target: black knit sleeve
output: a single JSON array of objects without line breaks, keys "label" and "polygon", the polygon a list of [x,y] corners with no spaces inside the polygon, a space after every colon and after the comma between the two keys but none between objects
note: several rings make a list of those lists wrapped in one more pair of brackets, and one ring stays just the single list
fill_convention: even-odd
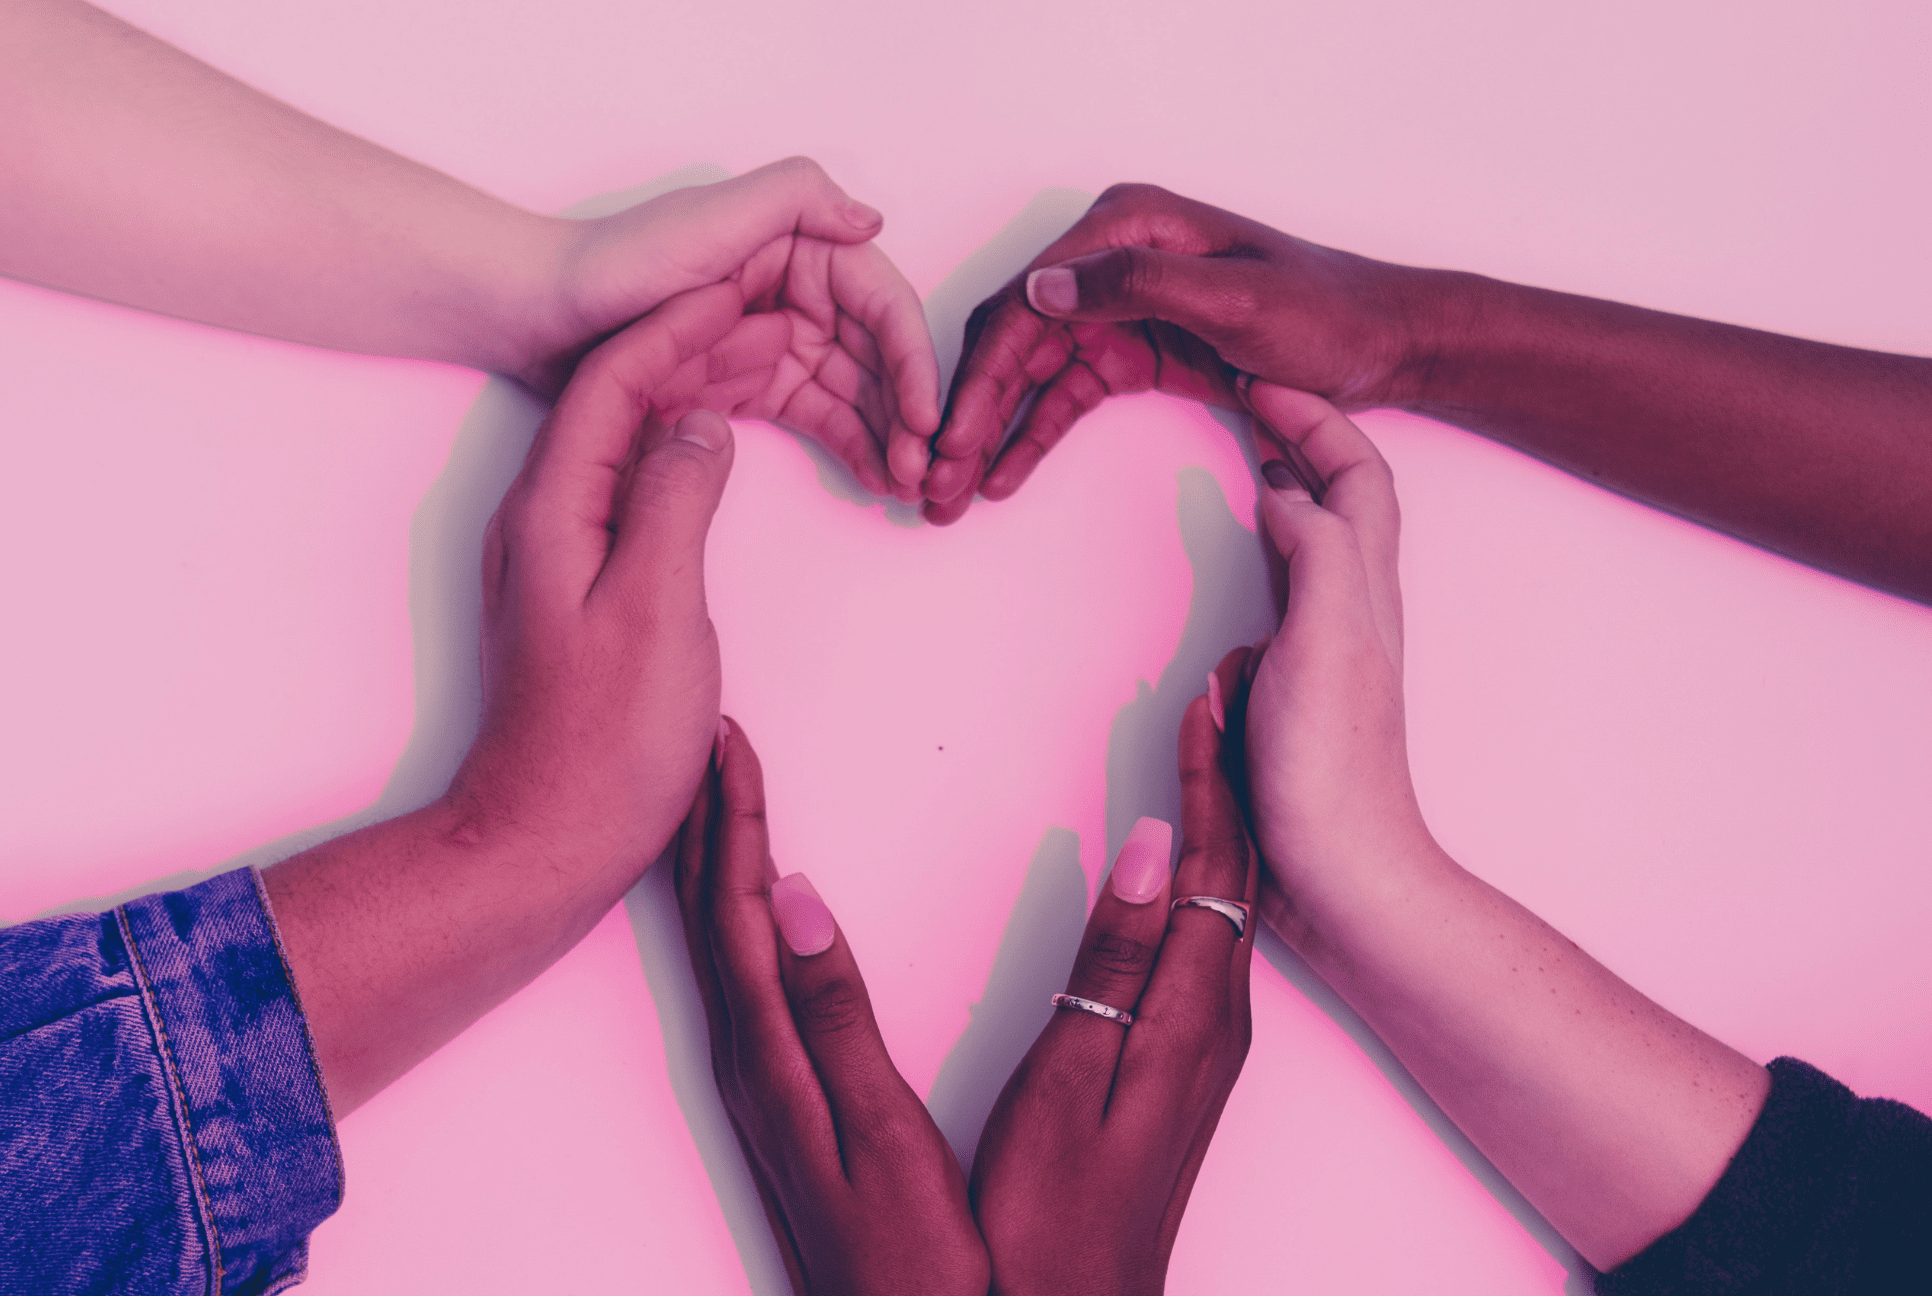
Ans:
[{"label": "black knit sleeve", "polygon": [[1780,1058],[1769,1065],[1772,1081],[1765,1108],[1723,1176],[1687,1222],[1596,1282],[1599,1296],[1817,1296],[1932,1291],[1932,1119],[1903,1104],[1883,1099],[1860,1099],[1840,1083],[1796,1059]]}]

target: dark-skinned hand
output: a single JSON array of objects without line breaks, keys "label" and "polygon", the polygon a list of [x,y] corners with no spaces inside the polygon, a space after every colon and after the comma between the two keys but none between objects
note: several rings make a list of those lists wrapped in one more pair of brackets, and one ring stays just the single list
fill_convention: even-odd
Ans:
[{"label": "dark-skinned hand", "polygon": [[972,314],[924,489],[926,518],[943,525],[963,515],[977,492],[992,501],[1010,497],[1078,418],[1110,395],[1156,390],[1232,409],[1247,409],[1238,384],[1243,373],[1321,395],[1345,410],[1397,401],[1402,374],[1413,359],[1411,306],[1407,289],[1415,271],[1305,242],[1247,218],[1145,184],[1110,187],[1078,223]]},{"label": "dark-skinned hand", "polygon": [[1131,1026],[1076,1008],[1059,1009],[1002,1092],[979,1143],[972,1181],[974,1209],[993,1264],[993,1292],[1006,1296],[1158,1293],[1192,1186],[1250,1042],[1249,971],[1255,923],[1238,937],[1233,922],[1208,908],[1169,906],[1179,896],[1211,896],[1251,906],[1257,901],[1258,858],[1244,825],[1224,751],[1239,752],[1239,736],[1226,741],[1218,721],[1238,716],[1248,649],[1224,659],[1209,697],[1197,698],[1184,715],[1179,745],[1183,795],[1183,840],[1178,870],[1169,876],[1170,829],[1155,819],[1137,823],[1094,907],[1069,982],[1067,993],[1133,1013]]},{"label": "dark-skinned hand", "polygon": [[853,951],[803,873],[780,879],[769,852],[761,765],[741,727],[721,724],[719,741],[679,838],[676,883],[686,934],[709,1025],[715,1077],[799,1296],[985,1296],[988,1259],[968,1206],[966,1186],[952,1150],[886,1052]]}]

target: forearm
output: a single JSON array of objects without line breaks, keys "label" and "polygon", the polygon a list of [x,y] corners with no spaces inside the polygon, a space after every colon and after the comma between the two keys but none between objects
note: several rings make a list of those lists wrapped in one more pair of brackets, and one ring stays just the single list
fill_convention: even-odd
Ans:
[{"label": "forearm", "polygon": [[547,299],[566,224],[530,214],[301,114],[78,0],[16,0],[0,8],[0,135],[0,274],[197,321],[349,351],[422,357],[502,370],[523,366],[556,306]]},{"label": "forearm", "polygon": [[1650,1002],[1528,911],[1471,875],[1429,843],[1351,870],[1328,870],[1326,885],[1297,888],[1293,910],[1276,923],[1288,940],[1375,1029],[1448,1115],[1561,1233],[1601,1270],[1620,1263],[1686,1219],[1719,1178],[1756,1118],[1768,1086],[1764,1069]]},{"label": "forearm", "polygon": [[637,879],[656,853],[562,832],[543,835],[476,821],[441,799],[417,812],[340,837],[265,870],[264,879],[335,1114],[343,1117],[527,983],[581,939]]},{"label": "forearm", "polygon": [[1394,403],[1493,437],[1599,484],[1819,567],[1921,601],[1932,602],[1932,359],[1862,351],[1456,273],[1401,270],[1417,327],[1411,352],[1393,386]]}]

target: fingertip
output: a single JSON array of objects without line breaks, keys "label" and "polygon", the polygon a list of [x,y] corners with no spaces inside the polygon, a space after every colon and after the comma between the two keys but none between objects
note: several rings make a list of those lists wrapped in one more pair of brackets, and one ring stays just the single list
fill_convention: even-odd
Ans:
[{"label": "fingertip", "polygon": [[720,452],[732,443],[732,430],[728,419],[713,410],[697,409],[686,414],[678,420],[674,432],[675,438],[712,453]]},{"label": "fingertip", "polygon": [[856,229],[875,235],[882,228],[884,220],[882,213],[866,204],[853,200],[846,205],[843,214],[848,223]]},{"label": "fingertip", "polygon": [[1028,302],[1039,313],[1047,315],[1064,315],[1078,310],[1080,297],[1078,280],[1075,270],[1065,266],[1052,266],[1033,271],[1027,277],[1025,289]]},{"label": "fingertip", "polygon": [[1173,829],[1169,822],[1151,817],[1142,817],[1136,821],[1118,855],[1111,875],[1110,884],[1115,895],[1127,904],[1144,905],[1156,900],[1166,886],[1171,872]]},{"label": "fingertip", "polygon": [[836,939],[836,924],[828,908],[806,876],[801,872],[777,878],[770,886],[770,905],[782,938],[795,955],[808,957],[822,953],[831,948]]},{"label": "fingertip", "polygon": [[917,489],[924,480],[932,465],[931,453],[926,440],[911,434],[901,434],[894,437],[888,452],[888,465],[895,481],[914,490],[910,499],[903,494],[899,497],[909,504],[918,498]]},{"label": "fingertip", "polygon": [[935,505],[948,505],[959,501],[971,493],[978,466],[972,461],[941,456],[931,467],[924,480],[925,495]]}]

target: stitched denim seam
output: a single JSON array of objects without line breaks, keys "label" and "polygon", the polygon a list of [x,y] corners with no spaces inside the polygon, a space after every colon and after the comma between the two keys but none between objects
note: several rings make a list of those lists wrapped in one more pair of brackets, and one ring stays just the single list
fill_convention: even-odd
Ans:
[{"label": "stitched denim seam", "polygon": [[314,1041],[300,997],[300,991],[288,959],[262,873],[259,869],[251,868],[250,872],[255,888],[256,897],[269,929],[271,940],[287,983],[301,1031],[305,1051],[316,1080],[329,1130],[331,1149],[335,1164],[336,1198],[339,1205],[346,1193],[346,1174],[330,1098]]},{"label": "stitched denim seam", "polygon": [[130,966],[140,990],[144,1009],[166,1073],[171,1110],[187,1162],[197,1204],[197,1212],[209,1261],[209,1296],[220,1296],[223,1283],[222,1256],[211,1203],[208,1196],[180,1078],[143,959],[123,906],[115,910],[115,916],[130,956]]}]

